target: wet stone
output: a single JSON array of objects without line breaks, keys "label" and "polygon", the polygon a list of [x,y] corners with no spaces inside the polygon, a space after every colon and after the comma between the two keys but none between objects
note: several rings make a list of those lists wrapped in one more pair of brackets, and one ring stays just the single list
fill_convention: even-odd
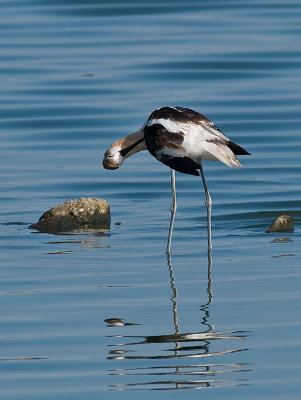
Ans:
[{"label": "wet stone", "polygon": [[274,232],[290,232],[290,233],[294,232],[294,221],[293,217],[286,215],[282,215],[275,219],[271,225],[266,231],[267,233]]},{"label": "wet stone", "polygon": [[273,239],[273,241],[271,242],[276,243],[283,243],[292,242],[292,239],[284,237],[281,237]]},{"label": "wet stone", "polygon": [[52,233],[76,231],[84,231],[92,229],[106,229],[110,228],[110,207],[107,201],[99,198],[90,197],[86,198],[82,198],[73,200],[67,200],[62,204],[52,208],[44,213],[40,218],[38,222],[29,226],[29,228],[38,230],[42,232]]}]

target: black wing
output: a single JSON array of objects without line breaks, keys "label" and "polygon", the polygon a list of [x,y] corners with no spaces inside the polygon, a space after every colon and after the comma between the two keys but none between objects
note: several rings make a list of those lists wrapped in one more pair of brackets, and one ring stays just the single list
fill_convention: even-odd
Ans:
[{"label": "black wing", "polygon": [[192,175],[199,176],[200,174],[197,168],[199,169],[200,167],[197,163],[188,157],[173,157],[171,158],[167,156],[163,156],[158,160],[160,161],[169,167],[179,172]]},{"label": "black wing", "polygon": [[146,145],[149,152],[158,160],[176,171],[193,175],[199,175],[197,169],[199,166],[196,162],[186,156],[187,152],[185,148],[182,146],[184,139],[184,134],[180,132],[170,132],[163,126],[159,124],[152,124],[154,125],[144,127],[144,136]]}]

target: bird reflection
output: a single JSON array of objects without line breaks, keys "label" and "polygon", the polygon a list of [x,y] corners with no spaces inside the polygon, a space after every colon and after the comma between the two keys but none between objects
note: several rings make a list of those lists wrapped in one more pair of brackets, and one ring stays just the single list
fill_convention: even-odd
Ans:
[{"label": "bird reflection", "polygon": [[103,321],[107,323],[107,326],[113,327],[116,326],[125,326],[136,325],[140,325],[136,323],[125,322],[123,319],[119,318],[108,318]]},{"label": "bird reflection", "polygon": [[[144,367],[120,368],[110,370],[109,374],[128,378],[128,382],[109,386],[118,390],[135,389],[163,390],[182,389],[196,389],[249,384],[247,380],[243,380],[241,374],[237,377],[236,373],[248,371],[246,363],[223,362],[228,355],[245,351],[238,343],[246,337],[246,331],[217,331],[210,323],[210,305],[213,299],[213,292],[211,276],[212,257],[209,251],[208,258],[207,292],[206,301],[200,306],[202,331],[197,332],[181,333],[177,304],[178,292],[175,282],[175,278],[170,255],[167,258],[167,264],[170,280],[174,333],[170,334],[139,336],[114,336],[120,343],[108,346],[115,348],[110,350],[107,359],[116,361],[127,360],[146,360],[150,362],[150,366]],[[144,376],[143,381],[132,382],[131,376]],[[229,339],[234,340],[236,345],[228,345]],[[231,373],[232,380],[224,376]],[[191,360],[189,363],[183,363],[183,360]],[[199,360],[196,364],[190,359]],[[214,345],[218,340],[219,346]],[[167,362],[162,365],[162,361]]]}]

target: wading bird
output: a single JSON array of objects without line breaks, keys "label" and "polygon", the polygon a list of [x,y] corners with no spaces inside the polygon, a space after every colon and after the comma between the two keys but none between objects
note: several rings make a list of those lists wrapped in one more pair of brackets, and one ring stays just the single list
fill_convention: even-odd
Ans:
[{"label": "wading bird", "polygon": [[171,216],[166,253],[170,255],[171,240],[177,204],[176,202],[175,171],[198,176],[201,175],[206,198],[205,203],[207,210],[208,252],[212,250],[211,229],[211,211],[212,201],[207,186],[202,164],[202,160],[219,160],[230,167],[235,166],[240,167],[241,165],[235,155],[250,155],[246,150],[234,143],[228,138],[205,116],[193,110],[179,106],[160,108],[152,112],[143,126],[136,132],[124,138],[117,140],[106,152],[103,159],[103,166],[107,169],[116,169],[120,167],[124,159],[142,150],[147,150],[158,160],[171,168],[171,183],[172,193]]}]

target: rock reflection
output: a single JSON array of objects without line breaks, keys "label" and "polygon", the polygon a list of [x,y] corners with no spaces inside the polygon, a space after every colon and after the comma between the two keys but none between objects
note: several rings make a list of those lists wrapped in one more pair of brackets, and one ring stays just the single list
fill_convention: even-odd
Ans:
[{"label": "rock reflection", "polygon": [[76,231],[65,233],[54,233],[55,237],[61,237],[61,240],[52,240],[44,243],[59,247],[63,247],[72,246],[72,249],[64,249],[46,253],[49,254],[66,254],[87,251],[92,248],[109,248],[110,246],[103,243],[104,239],[111,234],[105,230],[99,230],[91,229],[85,232],[80,231],[76,232]]},{"label": "rock reflection", "polygon": [[[213,292],[211,278],[211,267],[212,263],[211,254],[208,254],[208,263],[207,302],[199,307],[202,312],[201,323],[204,329],[198,332],[180,333],[177,303],[178,292],[175,283],[173,270],[170,257],[167,261],[169,271],[172,294],[171,300],[173,316],[174,334],[148,336],[124,336],[120,335],[110,336],[119,341],[114,345],[108,345],[115,348],[110,350],[106,359],[116,361],[137,360],[137,366],[121,368],[110,369],[108,374],[120,377],[120,382],[114,385],[110,385],[110,388],[118,390],[141,389],[158,390],[193,389],[247,385],[249,381],[241,373],[249,371],[247,364],[242,362],[233,362],[234,357],[230,355],[248,350],[240,345],[241,341],[247,336],[245,331],[216,331],[210,323],[210,312],[209,308],[213,298]],[[141,360],[147,360],[150,365],[146,367],[139,366]],[[195,364],[192,359],[198,360]],[[191,362],[187,363],[188,358]]]}]

